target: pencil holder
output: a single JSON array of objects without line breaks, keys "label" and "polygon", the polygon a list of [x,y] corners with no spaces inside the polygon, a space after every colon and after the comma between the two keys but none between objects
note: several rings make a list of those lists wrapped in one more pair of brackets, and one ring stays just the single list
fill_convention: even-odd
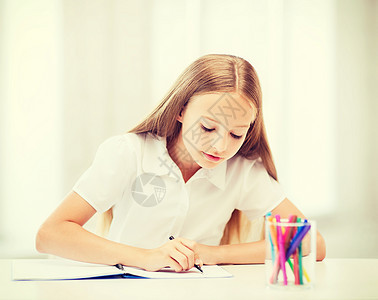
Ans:
[{"label": "pencil holder", "polygon": [[272,216],[268,214],[265,219],[265,230],[266,252],[265,266],[266,270],[266,282],[268,286],[273,288],[288,289],[309,288],[313,286],[315,279],[315,275],[314,270],[316,258],[316,224],[314,221],[304,220],[291,215],[289,219],[280,219],[280,215]]}]

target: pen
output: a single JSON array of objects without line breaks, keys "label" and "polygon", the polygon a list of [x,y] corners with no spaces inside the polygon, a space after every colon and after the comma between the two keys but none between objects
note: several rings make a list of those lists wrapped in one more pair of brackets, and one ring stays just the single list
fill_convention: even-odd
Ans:
[{"label": "pen", "polygon": [[297,232],[295,236],[294,236],[290,245],[287,251],[286,256],[286,260],[294,253],[299,244],[302,240],[311,227],[311,225],[307,223],[309,225],[305,225],[301,228],[303,228],[301,231],[297,230]]},{"label": "pen", "polygon": [[[288,226],[287,231],[285,231],[284,238],[285,251],[287,251],[288,247],[289,247],[290,241],[292,237],[293,228],[295,228],[292,226]],[[296,223],[297,221],[297,216],[295,215],[291,215],[289,218],[289,223]]]},{"label": "pen", "polygon": [[280,224],[280,215],[276,215],[277,227],[277,232],[278,246],[279,252],[280,266],[282,270],[283,273],[284,285],[287,285],[287,277],[285,263],[287,259],[285,257],[285,249],[284,242],[281,225]]},{"label": "pen", "polygon": [[[275,259],[275,251],[274,247],[275,247],[273,243],[272,237],[272,233],[271,232],[268,234],[271,247],[271,251],[272,263],[274,263]],[[271,216],[271,212],[268,212],[266,215],[266,221],[271,222],[271,218],[274,218],[272,217]],[[273,226],[270,226],[270,230],[272,227]]]},{"label": "pen", "polygon": [[[268,216],[268,220],[270,223],[270,233],[269,237],[270,237],[273,244],[273,249],[274,249],[273,253],[275,253],[272,257],[272,262],[274,266],[273,268],[273,272],[271,277],[270,280],[271,283],[276,283],[277,281],[278,274],[280,261],[279,257],[279,253],[277,241],[277,232],[274,227],[273,221],[274,223],[275,219],[270,215]],[[274,257],[274,262],[273,260]]]},{"label": "pen", "polygon": [[[202,274],[203,272],[203,271],[199,265],[195,264],[194,263],[194,267],[200,271]],[[175,237],[171,236],[170,235],[169,240],[173,240],[174,238]]]},{"label": "pen", "polygon": [[[303,284],[303,274],[302,257],[302,241],[301,241],[298,246],[298,261],[299,277],[299,283],[302,284]],[[301,223],[301,219],[300,220],[299,218],[298,223]],[[305,220],[305,223],[307,223],[307,220]]]},{"label": "pen", "polygon": [[118,268],[118,269],[123,271],[124,270],[123,265],[118,263],[119,264],[117,264],[114,266]]}]

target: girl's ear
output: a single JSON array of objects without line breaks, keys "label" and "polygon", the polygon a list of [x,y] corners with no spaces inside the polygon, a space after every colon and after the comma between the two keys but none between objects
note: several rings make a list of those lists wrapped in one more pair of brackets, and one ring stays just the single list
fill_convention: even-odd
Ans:
[{"label": "girl's ear", "polygon": [[182,123],[183,114],[183,110],[182,108],[179,114],[176,119],[178,121],[181,123]]}]

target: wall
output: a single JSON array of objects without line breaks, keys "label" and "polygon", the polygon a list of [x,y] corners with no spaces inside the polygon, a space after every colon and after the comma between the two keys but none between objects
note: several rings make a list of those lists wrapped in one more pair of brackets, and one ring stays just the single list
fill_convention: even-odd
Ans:
[{"label": "wall", "polygon": [[[39,226],[70,190],[77,179],[91,163],[98,146],[107,137],[124,132],[138,122],[160,100],[183,69],[196,58],[207,53],[232,53],[248,59],[256,69],[262,83],[265,121],[279,176],[288,196],[308,217],[316,219],[320,230],[326,238],[329,257],[377,257],[378,250],[376,213],[377,209],[377,159],[375,155],[378,149],[377,112],[377,1],[367,0],[301,1],[297,0],[181,1],[165,0],[157,1],[85,0],[46,1],[0,0],[0,257],[28,257],[38,255],[34,249],[34,236]],[[94,218],[87,226],[93,229],[96,222]]]}]

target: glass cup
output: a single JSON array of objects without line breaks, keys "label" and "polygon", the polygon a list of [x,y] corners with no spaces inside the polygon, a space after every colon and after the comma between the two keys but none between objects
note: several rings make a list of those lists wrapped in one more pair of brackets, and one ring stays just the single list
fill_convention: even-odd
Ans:
[{"label": "glass cup", "polygon": [[308,288],[313,286],[315,279],[315,275],[314,270],[316,258],[316,225],[315,221],[305,220],[292,216],[288,219],[282,219],[278,216],[274,216],[267,215],[265,221],[265,230],[266,252],[265,266],[266,270],[266,282],[269,287],[286,289]]}]

